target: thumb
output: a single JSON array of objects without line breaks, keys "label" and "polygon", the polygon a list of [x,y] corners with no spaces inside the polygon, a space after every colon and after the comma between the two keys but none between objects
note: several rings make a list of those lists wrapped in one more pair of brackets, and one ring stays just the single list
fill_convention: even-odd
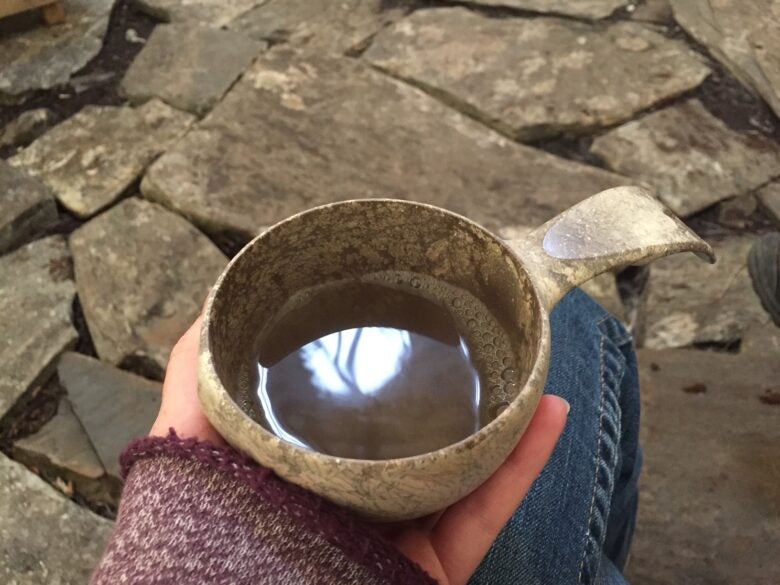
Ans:
[{"label": "thumb", "polygon": [[434,528],[431,539],[440,561],[453,582],[465,582],[475,570],[504,526],[519,506],[551,455],[564,428],[570,406],[564,399],[553,395],[545,395],[541,399],[531,422],[514,450],[498,470],[483,484],[468,496],[448,508]]}]

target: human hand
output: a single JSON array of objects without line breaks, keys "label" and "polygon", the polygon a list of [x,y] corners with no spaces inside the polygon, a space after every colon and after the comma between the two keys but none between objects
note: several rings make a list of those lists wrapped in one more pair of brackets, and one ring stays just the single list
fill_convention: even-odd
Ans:
[{"label": "human hand", "polygon": [[197,379],[198,349],[202,316],[199,316],[179,340],[171,351],[163,385],[161,409],[150,431],[150,436],[166,436],[172,427],[180,438],[193,438],[203,441],[208,441],[221,446],[225,442],[206,417],[202,409],[197,393],[198,384]]},{"label": "human hand", "polygon": [[[415,521],[378,527],[404,555],[416,562],[442,585],[461,585],[466,583],[484,557],[500,531],[518,507],[549,458],[565,426],[569,405],[564,399],[546,394],[541,400],[532,420],[517,446],[499,469],[479,488],[441,513]],[[199,335],[202,317],[199,317],[185,333],[172,350],[165,376],[161,409],[150,432],[151,436],[166,436],[172,427],[181,438],[193,438],[222,445],[224,441],[203,413],[197,394],[197,370]]]},{"label": "human hand", "polygon": [[564,399],[551,395],[545,395],[541,399],[533,418],[517,446],[498,470],[483,484],[469,495],[440,513],[416,521],[379,527],[403,554],[418,564],[442,585],[465,585],[506,523],[514,513],[549,459],[566,423],[569,405]]}]

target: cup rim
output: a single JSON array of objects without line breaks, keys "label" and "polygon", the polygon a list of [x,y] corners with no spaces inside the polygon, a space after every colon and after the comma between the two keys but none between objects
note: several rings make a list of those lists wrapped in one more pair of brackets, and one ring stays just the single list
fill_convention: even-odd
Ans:
[{"label": "cup rim", "polygon": [[[487,439],[493,430],[502,426],[520,407],[521,400],[530,388],[543,387],[546,377],[546,371],[542,366],[545,354],[549,357],[549,349],[551,341],[549,316],[535,283],[529,277],[529,282],[540,318],[540,332],[533,366],[525,382],[507,408],[479,430],[457,441],[435,450],[406,457],[383,459],[364,459],[335,456],[302,447],[278,437],[248,415],[235,401],[223,383],[214,364],[210,332],[214,302],[226,277],[243,256],[250,253],[272,231],[303,216],[334,207],[345,205],[387,203],[421,207],[451,216],[466,224],[471,228],[484,234],[501,246],[514,262],[524,269],[522,260],[501,238],[467,217],[434,205],[413,201],[390,198],[370,198],[345,200],[317,206],[295,214],[270,226],[249,241],[228,263],[209,292],[203,311],[204,316],[199,337],[198,384],[199,400],[201,393],[201,386],[215,384],[217,388],[210,388],[228,399],[222,403],[228,405],[255,431],[280,450],[296,453],[305,458],[311,458],[322,462],[347,463],[351,465],[389,467],[422,464],[437,459],[447,452],[469,449]],[[203,408],[207,418],[211,419],[208,409]],[[541,390],[535,402],[541,397]]]}]

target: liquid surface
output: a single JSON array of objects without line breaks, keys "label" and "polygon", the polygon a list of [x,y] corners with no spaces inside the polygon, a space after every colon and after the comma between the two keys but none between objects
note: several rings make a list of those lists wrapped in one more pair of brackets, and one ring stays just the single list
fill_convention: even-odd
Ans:
[{"label": "liquid surface", "polygon": [[444,447],[475,433],[502,410],[517,391],[517,376],[507,337],[484,306],[470,294],[422,275],[383,273],[359,282],[339,283],[305,291],[290,300],[258,338],[256,357],[248,373],[249,408],[267,429],[286,441],[330,455],[366,459],[383,459],[412,456]]}]

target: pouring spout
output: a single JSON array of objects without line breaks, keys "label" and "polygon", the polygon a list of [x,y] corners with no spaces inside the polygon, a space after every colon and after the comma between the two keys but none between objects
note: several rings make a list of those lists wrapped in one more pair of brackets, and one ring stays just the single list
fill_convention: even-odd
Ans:
[{"label": "pouring spout", "polygon": [[716,261],[711,246],[705,242],[667,208],[647,191],[638,187],[626,186],[605,190],[585,200],[559,215],[524,237],[507,242],[524,264],[549,311],[568,291],[601,273],[620,266],[642,264],[674,253],[690,251],[711,262]]}]

